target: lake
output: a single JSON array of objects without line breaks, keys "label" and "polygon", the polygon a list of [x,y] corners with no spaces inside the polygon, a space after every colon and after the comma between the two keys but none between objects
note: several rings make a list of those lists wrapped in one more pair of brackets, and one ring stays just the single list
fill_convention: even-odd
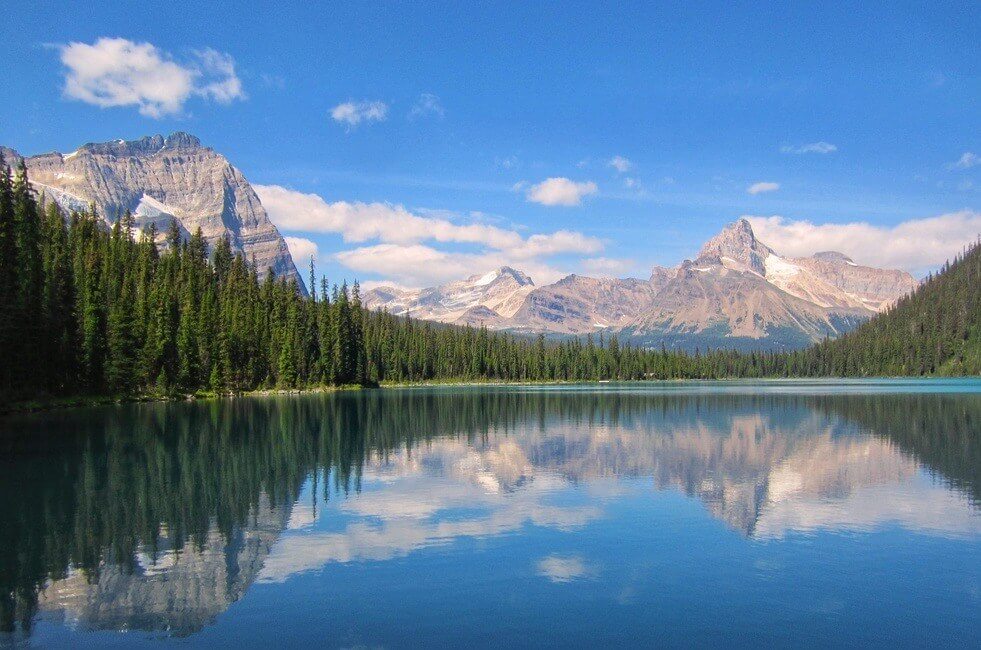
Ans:
[{"label": "lake", "polygon": [[602,385],[414,388],[101,407],[9,416],[0,423],[0,643],[45,646],[324,647],[623,646],[981,646],[981,379],[639,383]]}]

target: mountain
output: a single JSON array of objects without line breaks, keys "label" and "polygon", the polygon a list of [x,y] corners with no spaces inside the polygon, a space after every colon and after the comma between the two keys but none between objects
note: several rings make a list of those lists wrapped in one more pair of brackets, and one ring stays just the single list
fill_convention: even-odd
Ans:
[{"label": "mountain", "polygon": [[804,347],[827,336],[837,337],[866,320],[878,311],[915,288],[916,281],[905,272],[881,270],[857,265],[841,253],[822,253],[810,258],[785,258],[756,238],[750,222],[740,218],[704,245],[694,261],[685,261],[659,291],[652,308],[626,327],[627,333],[643,341],[688,349],[698,346],[746,349],[761,348],[780,349]]},{"label": "mountain", "polygon": [[899,375],[981,375],[981,243],[976,242],[963,253],[944,266],[939,273],[931,275],[911,294],[902,298],[874,318],[837,340],[817,347],[815,351],[821,358],[821,374],[834,375],[894,376]]},{"label": "mountain", "polygon": [[391,286],[379,286],[365,293],[364,302],[367,307],[373,309],[384,309],[396,315],[407,314],[417,318],[450,323],[477,325],[483,323],[489,327],[501,325],[515,313],[535,286],[531,278],[525,274],[507,266],[483,274],[473,275],[464,280],[432,288],[417,290],[409,290]]},{"label": "mountain", "polygon": [[860,266],[842,253],[830,251],[803,258],[783,257],[757,238],[749,221],[740,218],[704,244],[695,260],[686,260],[675,268],[655,267],[648,280],[586,277],[572,274],[553,284],[537,287],[529,281],[496,284],[504,272],[528,277],[508,268],[439,287],[417,290],[380,287],[366,293],[366,306],[425,319],[528,333],[579,335],[602,331],[618,333],[642,344],[687,349],[710,347],[745,349],[798,349],[829,336],[834,338],[852,329],[915,289],[917,283],[907,272]]},{"label": "mountain", "polygon": [[601,330],[618,330],[631,322],[652,306],[657,293],[656,285],[649,281],[633,279],[593,278],[576,275],[570,275],[553,284],[538,288],[529,293],[519,308],[507,323],[509,329],[531,332],[550,332],[568,334],[584,334]]},{"label": "mountain", "polygon": [[[37,191],[66,210],[85,210],[93,203],[98,214],[111,224],[128,210],[134,214],[137,227],[143,230],[154,224],[161,242],[172,220],[176,220],[183,235],[188,236],[199,227],[212,248],[222,236],[228,236],[234,251],[243,253],[261,269],[271,268],[277,275],[295,279],[303,286],[284,239],[270,220],[258,197],[245,177],[224,156],[201,144],[197,137],[177,131],[169,136],[154,135],[137,140],[87,144],[68,154],[53,152],[25,158],[30,180]],[[14,150],[2,148],[9,165],[21,157]]]}]

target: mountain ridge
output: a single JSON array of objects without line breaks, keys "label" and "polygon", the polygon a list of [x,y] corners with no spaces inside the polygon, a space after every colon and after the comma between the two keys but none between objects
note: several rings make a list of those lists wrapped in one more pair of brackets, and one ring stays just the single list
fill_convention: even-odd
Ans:
[{"label": "mountain ridge", "polygon": [[158,134],[137,139],[85,143],[70,153],[51,152],[25,157],[8,147],[0,147],[9,164],[25,160],[31,183],[40,195],[54,201],[67,212],[87,210],[92,204],[108,226],[127,212],[133,213],[137,229],[142,231],[154,226],[161,244],[171,221],[176,221],[183,236],[187,237],[200,227],[210,249],[223,237],[228,236],[233,251],[243,253],[262,270],[270,267],[277,276],[295,279],[300,287],[305,288],[282,235],[269,218],[257,195],[245,176],[222,155],[189,133],[178,131],[166,136]]},{"label": "mountain ridge", "polygon": [[[705,243],[694,260],[685,260],[676,267],[654,267],[648,280],[629,278],[593,278],[573,273],[551,284],[533,287],[498,286],[493,300],[487,300],[474,284],[481,274],[448,285],[416,290],[397,290],[399,299],[381,287],[366,292],[365,306],[424,319],[459,324],[483,325],[493,329],[554,335],[582,335],[600,332],[619,333],[643,344],[693,349],[697,346],[777,349],[800,348],[825,338],[840,336],[912,291],[918,284],[907,272],[862,266],[838,251],[823,251],[811,257],[783,257],[757,238],[748,219],[737,219]],[[494,307],[495,303],[509,305],[506,313]],[[440,302],[446,295],[452,295],[452,303]],[[480,300],[467,300],[479,292]]]}]

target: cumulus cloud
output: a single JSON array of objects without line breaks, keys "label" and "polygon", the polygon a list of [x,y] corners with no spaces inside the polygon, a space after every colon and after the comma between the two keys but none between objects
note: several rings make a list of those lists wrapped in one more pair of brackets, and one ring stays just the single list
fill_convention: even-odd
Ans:
[{"label": "cumulus cloud", "polygon": [[948,165],[948,168],[953,169],[969,169],[980,164],[981,164],[981,157],[971,152],[964,152],[958,160]]},{"label": "cumulus cloud", "polygon": [[770,192],[778,190],[781,186],[775,182],[758,182],[749,186],[746,191],[752,195],[756,195],[762,193]]},{"label": "cumulus cloud", "polygon": [[628,172],[632,167],[632,162],[628,159],[620,155],[612,157],[608,162],[608,166],[615,168],[617,172],[622,173]]},{"label": "cumulus cloud", "polygon": [[530,257],[563,253],[595,253],[603,248],[600,240],[575,232],[562,230],[547,234],[536,234],[526,238],[517,232],[485,223],[458,224],[444,217],[418,215],[400,205],[384,203],[340,202],[328,203],[316,194],[299,192],[278,186],[255,185],[255,189],[274,223],[285,230],[333,233],[341,234],[345,241],[360,243],[376,239],[386,243],[410,243],[430,240],[441,242],[480,244],[498,250],[504,250],[517,257]]},{"label": "cumulus cloud", "polygon": [[599,190],[595,182],[575,182],[565,177],[552,177],[530,187],[526,195],[528,201],[548,206],[580,206],[583,197],[594,194]]},{"label": "cumulus cloud", "polygon": [[529,275],[537,285],[552,283],[568,275],[567,271],[556,267],[535,257],[515,255],[508,251],[491,250],[475,253],[442,250],[422,244],[399,245],[395,244],[378,244],[338,252],[332,256],[342,265],[359,273],[375,273],[395,280],[386,280],[381,284],[415,288],[436,286],[465,278],[475,273],[506,266],[518,268]]},{"label": "cumulus cloud", "polygon": [[[518,232],[487,223],[457,223],[439,212],[417,213],[400,205],[341,201],[329,203],[318,195],[299,192],[278,186],[256,185],[255,189],[272,220],[279,227],[288,231],[339,233],[344,241],[357,244],[378,243],[339,253],[334,258],[353,270],[389,276],[406,285],[427,286],[467,276],[474,272],[506,265],[516,265],[544,282],[563,277],[563,273],[543,263],[539,259],[562,254],[592,255],[602,250],[603,242],[575,231],[561,230],[524,236]],[[482,250],[476,253],[450,252],[427,246],[423,242],[475,245]]]},{"label": "cumulus cloud", "polygon": [[294,262],[297,268],[305,268],[312,256],[315,260],[319,253],[317,244],[309,239],[292,236],[285,236],[284,238]]},{"label": "cumulus cloud", "polygon": [[747,216],[760,240],[768,244],[780,254],[791,256],[808,256],[820,251],[834,250],[845,253],[857,263],[876,267],[904,269],[916,275],[936,266],[951,258],[981,234],[981,213],[965,210],[927,218],[910,220],[891,226],[878,226],[863,222],[840,224],[817,224],[804,220],[793,220],[778,216]]},{"label": "cumulus cloud", "polygon": [[345,124],[349,127],[354,127],[364,122],[374,122],[383,121],[387,118],[388,110],[388,105],[381,101],[365,101],[356,102],[351,101],[339,104],[331,109],[330,115],[334,121]]},{"label": "cumulus cloud", "polygon": [[149,43],[138,43],[122,38],[102,37],[92,44],[73,42],[59,47],[61,61],[65,68],[65,83],[63,91],[66,97],[102,107],[136,106],[141,114],[154,118],[180,113],[190,96],[201,96],[225,104],[246,97],[236,72],[234,59],[229,55],[210,48],[194,52],[191,61],[178,62],[168,53]]},{"label": "cumulus cloud", "polygon": [[441,103],[440,98],[434,94],[428,93],[422,93],[419,97],[409,113],[409,118],[418,118],[431,115],[441,117],[445,116],[445,110]]},{"label": "cumulus cloud", "polygon": [[236,99],[243,98],[244,94],[241,81],[236,74],[234,59],[229,55],[210,48],[195,52],[200,61],[200,68],[202,79],[199,89],[199,93],[212,98],[220,103],[226,104]]},{"label": "cumulus cloud", "polygon": [[780,148],[782,153],[799,155],[811,153],[822,154],[829,154],[837,151],[837,146],[833,144],[823,141],[808,143],[797,146],[785,145]]}]

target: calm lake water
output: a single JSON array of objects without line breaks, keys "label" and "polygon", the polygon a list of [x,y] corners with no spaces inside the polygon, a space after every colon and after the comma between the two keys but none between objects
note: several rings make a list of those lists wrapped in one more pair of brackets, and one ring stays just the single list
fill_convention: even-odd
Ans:
[{"label": "calm lake water", "polygon": [[140,404],[9,417],[0,423],[0,639],[0,644],[52,646],[324,646],[328,647],[619,646],[981,646],[981,380],[754,382],[424,388],[167,404]]}]

